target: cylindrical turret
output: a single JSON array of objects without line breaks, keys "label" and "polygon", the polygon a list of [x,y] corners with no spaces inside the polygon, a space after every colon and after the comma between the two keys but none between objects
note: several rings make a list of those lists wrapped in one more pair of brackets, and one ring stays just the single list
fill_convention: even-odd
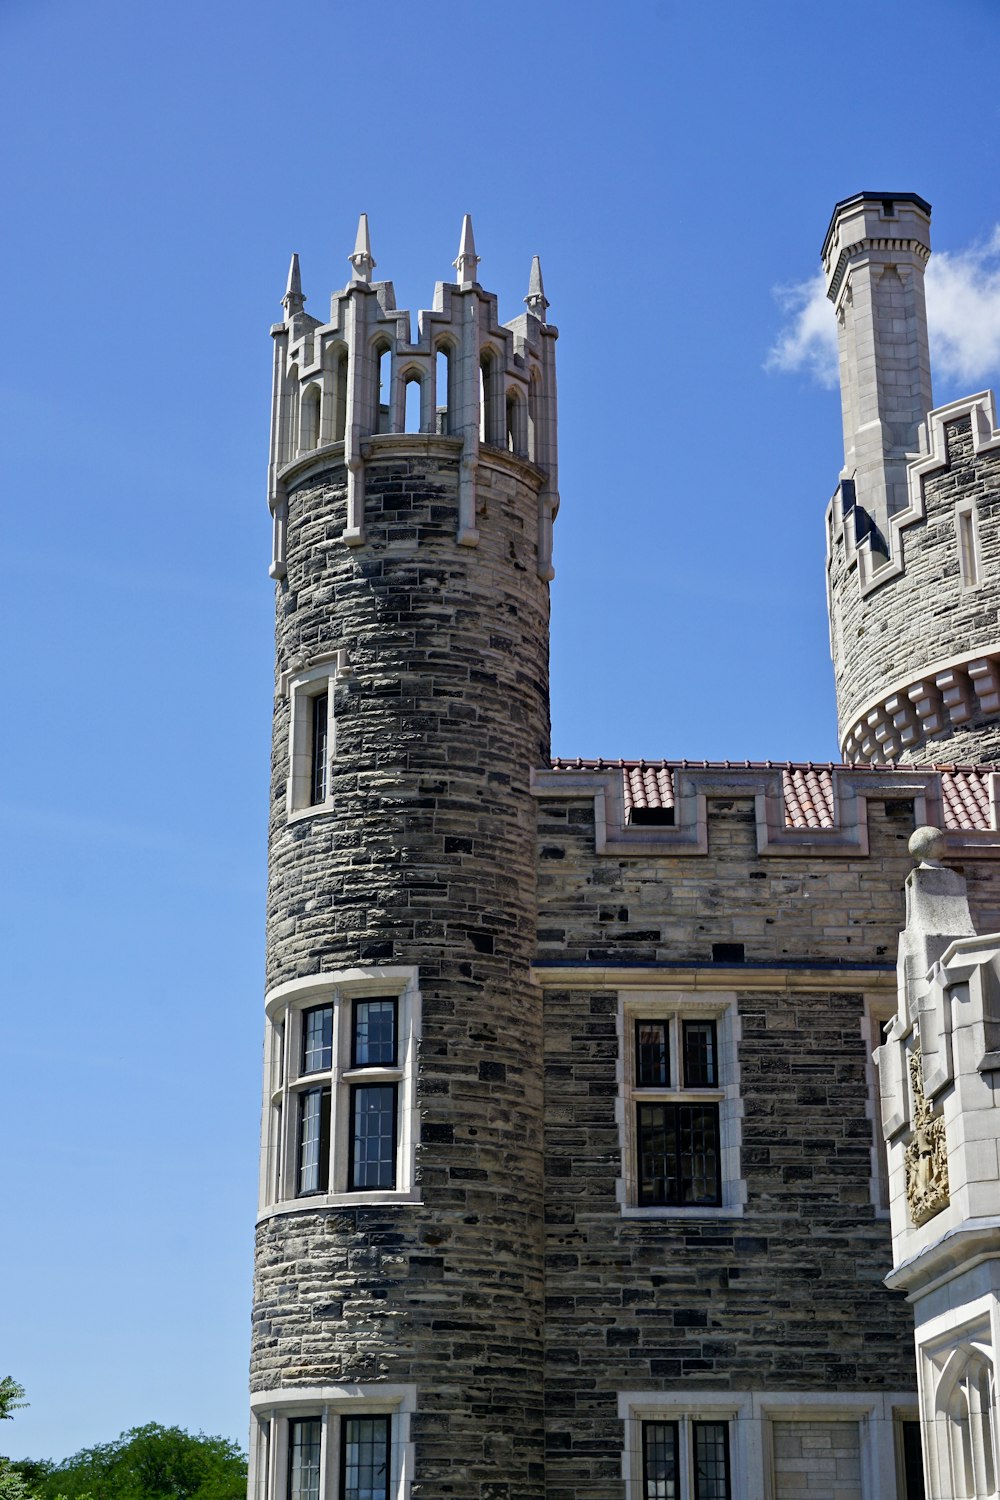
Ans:
[{"label": "cylindrical turret", "polygon": [[828,590],[842,755],[851,762],[1000,760],[1000,495],[1000,448],[991,393],[981,393],[933,411],[922,273],[930,252],[929,205],[914,194],[861,193],[837,205],[822,250],[828,290],[837,315],[846,462],[828,514]]},{"label": "cylindrical turret", "polygon": [[[408,315],[395,310],[390,283],[371,284],[367,231],[352,283],[335,297],[328,325],[296,310],[277,328],[271,500],[276,519],[277,649],[268,910],[268,1011],[253,1365],[252,1490],[255,1500],[334,1500],[343,1493],[533,1499],[542,1496],[541,1389],[541,1003],[530,974],[537,906],[530,767],[548,762],[548,584],[555,495],[554,330],[531,311],[501,327],[494,299],[473,279],[441,285],[412,345]],[[420,385],[418,430],[404,432],[411,383]]]}]

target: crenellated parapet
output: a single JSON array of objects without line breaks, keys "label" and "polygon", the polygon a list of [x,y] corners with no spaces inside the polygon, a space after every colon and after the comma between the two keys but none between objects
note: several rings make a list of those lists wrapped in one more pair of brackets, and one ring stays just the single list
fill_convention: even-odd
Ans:
[{"label": "crenellated parapet", "polygon": [[525,313],[506,323],[499,322],[497,299],[479,284],[471,220],[466,215],[456,266],[458,281],[437,283],[432,308],[418,313],[415,339],[408,311],[397,309],[392,282],[371,280],[374,268],[366,215],[361,215],[349,284],[332,295],[329,321],[323,322],[306,312],[297,257],[292,260],[283,321],[273,326],[274,360],[269,499],[274,522],[273,577],[284,577],[288,482],[318,456],[343,462],[347,477],[347,510],[341,540],[350,547],[365,541],[365,469],[374,448],[426,452],[429,439],[459,459],[457,543],[471,547],[478,545],[477,481],[481,463],[500,453],[532,472],[538,493],[537,568],[542,579],[553,577],[551,531],[558,504],[557,412],[554,349],[557,329],[548,322],[539,261],[533,262]]},{"label": "crenellated parapet", "polygon": [[920,452],[907,463],[907,504],[891,516],[884,534],[876,536],[848,480],[841,483],[828,512],[828,576],[832,652],[836,670],[841,749],[845,761],[870,763],[925,758],[938,752],[935,742],[948,741],[947,758],[996,760],[1000,752],[1000,440],[992,392],[981,392],[932,411],[918,431]]}]

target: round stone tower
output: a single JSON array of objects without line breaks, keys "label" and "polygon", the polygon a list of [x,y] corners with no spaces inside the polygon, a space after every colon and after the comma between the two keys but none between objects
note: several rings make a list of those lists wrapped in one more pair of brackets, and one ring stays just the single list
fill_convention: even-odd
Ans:
[{"label": "round stone tower", "polygon": [[537,1500],[543,1495],[541,1423],[541,1003],[531,979],[537,894],[531,768],[548,763],[548,623],[552,520],[557,508],[554,340],[536,260],[523,315],[501,326],[494,297],[479,286],[471,223],[465,219],[455,282],[438,284],[432,310],[420,313],[416,341],[388,282],[377,282],[363,215],[349,281],[324,322],[307,314],[294,258],[275,344],[270,500],[273,515],[277,626],[269,875],[264,1113],[252,1368],[251,1496],[256,1500],[336,1500],[356,1496]]},{"label": "round stone tower", "polygon": [[860,193],[837,204],[822,250],[827,289],[837,317],[846,464],[828,513],[828,591],[842,756],[849,762],[943,762],[1000,760],[1000,441],[991,392],[980,393],[933,410],[923,280],[930,249],[930,205],[914,194]]}]

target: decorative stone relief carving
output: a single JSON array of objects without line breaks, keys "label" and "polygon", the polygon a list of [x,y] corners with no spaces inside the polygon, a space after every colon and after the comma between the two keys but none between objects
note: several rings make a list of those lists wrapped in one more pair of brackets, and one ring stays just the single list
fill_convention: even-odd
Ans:
[{"label": "decorative stone relief carving", "polygon": [[947,1149],[944,1116],[933,1114],[930,1102],[924,1093],[922,1059],[918,1048],[910,1054],[908,1061],[913,1100],[913,1134],[905,1152],[905,1185],[908,1208],[914,1225],[919,1227],[947,1206],[950,1200],[949,1193]]}]

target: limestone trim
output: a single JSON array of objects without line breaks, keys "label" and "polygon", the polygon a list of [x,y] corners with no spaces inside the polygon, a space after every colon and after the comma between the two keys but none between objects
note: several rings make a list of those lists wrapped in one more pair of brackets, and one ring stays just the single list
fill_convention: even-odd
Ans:
[{"label": "limestone trim", "polygon": [[341,1493],[341,1417],[386,1415],[391,1421],[389,1494],[392,1500],[407,1500],[414,1477],[413,1446],[410,1433],[411,1418],[417,1408],[417,1386],[409,1384],[368,1383],[304,1387],[281,1387],[252,1394],[248,1500],[284,1500],[288,1492],[288,1426],[291,1419],[315,1416],[321,1423],[320,1476],[320,1500],[339,1500]]},{"label": "limestone trim", "polygon": [[828,512],[828,570],[832,563],[832,542],[843,539],[848,567],[857,566],[859,592],[862,597],[905,572],[902,532],[925,518],[923,479],[927,475],[948,466],[946,425],[967,417],[971,418],[973,456],[1000,449],[1000,433],[998,429],[993,390],[986,390],[934,409],[927,416],[919,433],[921,451],[909,457],[906,468],[908,503],[888,519],[888,560],[878,565],[873,554],[873,538],[869,534],[858,540],[853,519],[848,524],[839,487],[831,502]]},{"label": "limestone trim", "polygon": [[[757,851],[763,856],[860,857],[869,853],[867,800],[913,799],[917,823],[941,827],[945,821],[940,775],[937,771],[899,767],[890,770],[864,764],[832,769],[833,821],[832,828],[796,829],[787,827],[781,769],[687,768],[674,771],[675,819],[672,827],[627,824],[622,773],[618,768],[569,770],[534,769],[531,774],[531,791],[539,798],[593,796],[596,854],[615,857],[700,856],[708,853],[707,802],[709,798],[754,797],[756,812]],[[993,831],[950,831],[945,834],[946,853],[971,857],[995,857],[1000,851],[1000,831],[995,810]],[[996,809],[1000,786],[997,782],[992,803]]]},{"label": "limestone trim", "polygon": [[[312,665],[298,670],[285,670],[279,675],[278,692],[289,699],[291,704],[286,801],[288,822],[332,811],[334,806],[332,769],[336,753],[336,729],[334,709],[334,687],[351,674],[347,653],[342,649],[325,655]],[[313,704],[326,697],[324,796],[313,802],[314,736],[320,732],[314,720]]]},{"label": "limestone trim", "polygon": [[[691,992],[662,985],[656,988],[620,990],[617,1017],[618,1044],[616,1068],[617,1092],[616,1113],[621,1143],[621,1172],[615,1187],[622,1218],[653,1219],[706,1219],[742,1217],[748,1189],[740,1165],[742,1107],[739,1070],[740,1025],[736,995],[733,991]],[[639,1205],[637,1146],[635,1121],[636,1105],[642,1101],[718,1105],[720,1169],[721,1205]],[[680,1074],[679,1028],[684,1020],[711,1020],[716,1022],[719,1057],[717,1087],[687,1088]],[[664,1087],[646,1088],[636,1082],[635,1023],[645,1018],[671,1021],[671,1075]]]},{"label": "limestone trim", "polygon": [[724,991],[783,993],[826,993],[849,982],[851,989],[880,990],[896,995],[895,965],[796,965],[772,966],[767,964],[730,966],[707,962],[701,966],[678,964],[641,965],[563,964],[538,961],[532,967],[532,977],[542,988],[627,991],[632,989],[671,988],[717,994]]},{"label": "limestone trim", "polygon": [[[644,1500],[642,1486],[642,1422],[651,1420],[677,1421],[679,1425],[701,1420],[728,1422],[732,1496],[758,1500],[775,1495],[773,1423],[856,1422],[861,1462],[860,1489],[862,1500],[883,1500],[903,1492],[898,1436],[900,1422],[916,1417],[917,1392],[769,1392],[709,1389],[680,1391],[624,1391],[618,1393],[618,1414],[624,1427],[622,1465],[626,1500]],[[691,1500],[693,1485],[690,1473],[683,1470],[689,1456],[682,1437],[680,1500]]]},{"label": "limestone trim", "polygon": [[[409,965],[346,969],[295,979],[271,989],[265,999],[266,1024],[258,1223],[276,1216],[338,1207],[420,1202],[415,1165],[420,1126],[416,1094],[417,1055],[420,1037],[421,1007],[418,969]],[[396,1085],[396,1171],[394,1187],[349,1189],[349,1163],[351,1143],[350,1089],[360,1081]],[[330,1153],[327,1188],[296,1195],[297,1097],[306,1086],[327,1087],[330,1093]],[[350,1029],[353,999],[396,997],[397,1057],[393,1065],[361,1070],[352,1065]],[[333,1011],[330,1067],[306,1075],[300,1066],[303,1011],[327,1003]]]},{"label": "limestone trim", "polygon": [[[850,764],[878,764],[892,761],[902,753],[912,753],[934,735],[987,718],[1000,716],[1000,641],[992,641],[968,652],[934,661],[896,680],[851,715],[841,742],[843,759]],[[991,810],[994,829],[998,824],[998,790],[995,784],[991,791]]]},{"label": "limestone trim", "polygon": [[897,1006],[894,995],[865,993],[863,999],[864,1008],[861,1023],[861,1031],[865,1054],[865,1067],[867,1090],[866,1114],[872,1125],[870,1195],[877,1217],[889,1220],[889,1174],[886,1144],[883,1129],[879,1071],[874,1056],[876,1050],[882,1043],[884,1028],[894,1020]]}]

